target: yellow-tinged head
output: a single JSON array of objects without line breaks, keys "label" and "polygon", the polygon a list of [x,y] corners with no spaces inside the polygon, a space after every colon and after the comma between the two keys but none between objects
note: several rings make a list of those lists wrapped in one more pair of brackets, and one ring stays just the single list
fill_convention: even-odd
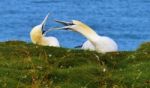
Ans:
[{"label": "yellow-tinged head", "polygon": [[34,44],[38,44],[36,43],[40,42],[41,39],[43,35],[42,34],[42,25],[38,25],[36,26],[31,30],[30,35],[31,39]]},{"label": "yellow-tinged head", "polygon": [[97,32],[93,31],[93,29],[89,27],[89,26],[85,24],[80,21],[76,20],[73,20],[72,23],[74,24],[71,28],[75,31],[79,31],[77,32],[82,31],[84,31],[84,33],[91,34],[95,33],[94,34]]},{"label": "yellow-tinged head", "polygon": [[83,28],[81,29],[92,30],[89,26],[85,24],[80,21],[76,20],[73,20],[72,23],[77,26]]},{"label": "yellow-tinged head", "polygon": [[40,43],[43,37],[44,31],[45,33],[44,29],[46,22],[48,18],[49,14],[48,14],[42,22],[42,23],[34,27],[33,28],[30,33],[30,36],[33,43],[36,44]]}]

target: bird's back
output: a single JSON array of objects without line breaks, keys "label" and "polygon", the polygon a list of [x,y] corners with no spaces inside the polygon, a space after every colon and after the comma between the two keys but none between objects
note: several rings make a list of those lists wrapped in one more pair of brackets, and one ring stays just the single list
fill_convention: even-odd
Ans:
[{"label": "bird's back", "polygon": [[60,45],[58,39],[54,37],[44,37],[44,42],[47,42],[44,44],[47,44],[49,46],[60,47]]},{"label": "bird's back", "polygon": [[86,50],[90,50],[94,51],[95,49],[94,45],[88,40],[84,42],[81,48]]}]

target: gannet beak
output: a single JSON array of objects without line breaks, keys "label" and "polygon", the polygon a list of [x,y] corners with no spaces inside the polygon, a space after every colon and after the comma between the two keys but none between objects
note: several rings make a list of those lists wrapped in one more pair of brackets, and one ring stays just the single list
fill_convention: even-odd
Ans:
[{"label": "gannet beak", "polygon": [[65,26],[74,25],[73,22],[68,22],[57,20],[53,20],[56,22],[61,24]]},{"label": "gannet beak", "polygon": [[53,20],[56,22],[64,25],[64,27],[55,27],[51,28],[44,32],[45,36],[47,32],[48,33],[50,31],[54,30],[58,30],[62,29],[67,30],[70,28],[71,28],[72,25],[74,25],[73,22],[68,22],[57,20]]},{"label": "gannet beak", "polygon": [[46,33],[45,32],[44,28],[49,16],[49,12],[44,19],[41,24],[42,26],[42,34]]},{"label": "gannet beak", "polygon": [[72,28],[70,27],[74,25],[73,22],[69,22],[58,20],[54,20],[54,21],[63,25],[65,26],[63,27],[52,28],[51,30],[55,30],[53,29],[57,30],[60,29],[69,30],[67,29]]}]

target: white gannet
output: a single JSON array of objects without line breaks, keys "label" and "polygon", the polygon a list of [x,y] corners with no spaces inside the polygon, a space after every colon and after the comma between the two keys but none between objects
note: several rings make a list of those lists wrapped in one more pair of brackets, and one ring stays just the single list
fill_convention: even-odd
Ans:
[{"label": "white gannet", "polygon": [[36,44],[46,46],[52,46],[57,47],[61,46],[59,44],[59,40],[58,42],[57,38],[53,37],[45,37],[45,34],[43,34],[47,31],[44,31],[44,28],[49,15],[49,13],[45,18],[42,23],[34,27],[33,28],[30,33],[30,36],[33,43]]},{"label": "white gannet", "polygon": [[85,41],[81,48],[84,49],[94,50],[100,53],[113,52],[118,50],[118,47],[115,41],[110,38],[106,36],[101,36],[97,34],[94,30],[85,24],[79,21],[75,20],[71,21],[73,22],[68,22],[56,20],[55,21],[64,25],[65,25],[64,27],[56,28],[53,29],[69,29],[80,33],[88,39],[86,42]]}]

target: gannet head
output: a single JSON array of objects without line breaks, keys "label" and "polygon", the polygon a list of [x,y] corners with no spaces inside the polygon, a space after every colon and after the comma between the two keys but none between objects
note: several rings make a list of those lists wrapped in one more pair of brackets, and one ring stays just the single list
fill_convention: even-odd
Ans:
[{"label": "gannet head", "polygon": [[54,21],[64,25],[64,27],[60,27],[59,29],[64,29],[68,30],[69,29],[75,31],[77,30],[75,29],[79,29],[81,27],[87,26],[85,24],[77,20],[72,20],[72,22],[68,22],[57,20]]},{"label": "gannet head", "polygon": [[40,41],[43,36],[44,32],[45,34],[44,28],[49,15],[48,13],[47,15],[42,22],[42,23],[34,27],[33,28],[30,33],[30,35],[32,42],[36,44],[37,43]]},{"label": "gannet head", "polygon": [[83,34],[90,34],[94,33],[94,34],[97,32],[93,31],[94,30],[87,25],[80,21],[76,20],[72,20],[72,22],[68,22],[57,20],[55,20],[56,22],[64,25],[64,27],[56,28],[54,29],[64,29],[69,30],[67,29],[74,31],[79,32]]}]

